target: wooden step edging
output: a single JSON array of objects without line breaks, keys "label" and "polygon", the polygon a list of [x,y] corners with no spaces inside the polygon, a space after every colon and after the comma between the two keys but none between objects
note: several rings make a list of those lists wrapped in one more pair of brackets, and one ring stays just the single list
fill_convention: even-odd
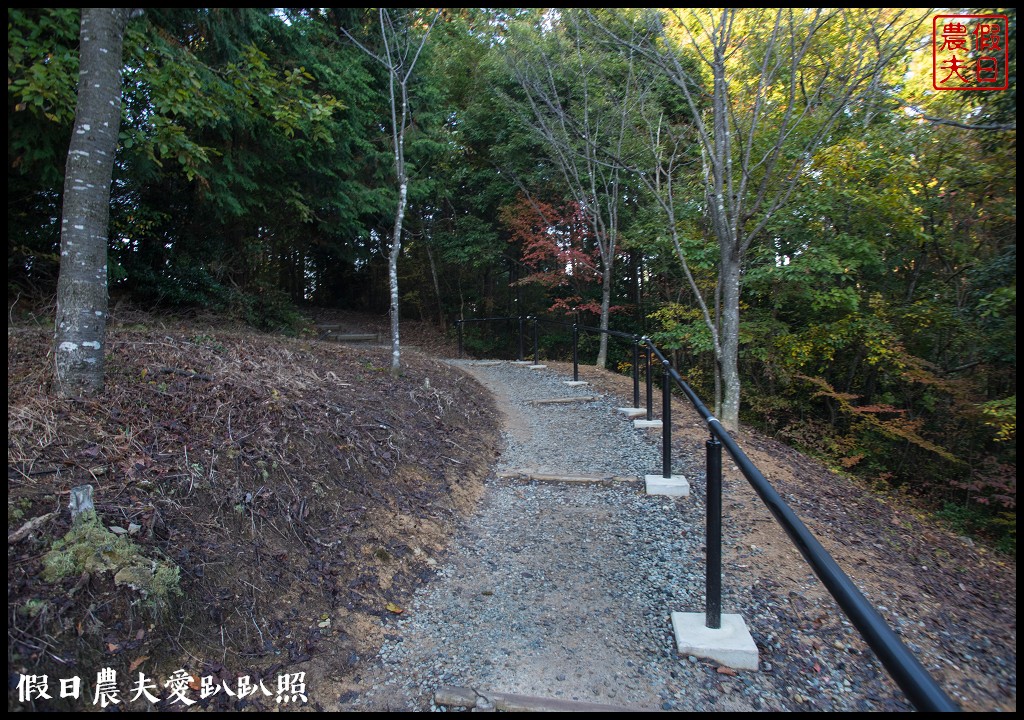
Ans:
[{"label": "wooden step edging", "polygon": [[557,698],[547,698],[498,692],[480,692],[474,688],[465,688],[450,686],[443,686],[434,693],[434,705],[477,709],[483,711],[491,710],[509,712],[617,712],[621,713],[640,712],[655,712],[651,709],[614,705],[608,705],[584,701],[576,701]]},{"label": "wooden step edging", "polygon": [[380,335],[377,333],[351,333],[339,332],[343,329],[340,325],[316,325],[320,339],[341,342],[380,342]]},{"label": "wooden step edging", "polygon": [[558,404],[580,402],[592,402],[600,399],[600,397],[591,395],[592,396],[575,396],[556,398],[531,400],[530,403],[535,405]]},{"label": "wooden step edging", "polygon": [[498,478],[529,481],[584,484],[588,483],[601,484],[608,484],[624,482],[638,482],[639,478],[635,476],[625,476],[595,473],[563,474],[556,474],[538,473],[530,469],[514,469],[496,473]]}]

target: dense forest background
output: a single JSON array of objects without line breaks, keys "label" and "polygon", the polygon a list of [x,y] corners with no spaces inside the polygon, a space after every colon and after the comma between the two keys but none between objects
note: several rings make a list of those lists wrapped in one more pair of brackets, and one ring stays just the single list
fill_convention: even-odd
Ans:
[{"label": "dense forest background", "polygon": [[[398,270],[402,315],[449,327],[454,319],[531,314],[651,335],[703,395],[721,401],[723,360],[732,342],[742,388],[741,418],[880,487],[918,494],[964,531],[985,530],[1015,549],[1015,11],[1009,11],[1009,90],[985,92],[933,92],[930,15],[739,11],[706,43],[686,30],[715,25],[713,16],[585,11],[463,9],[390,11],[389,36],[375,9],[150,9],[127,26],[124,48],[124,109],[112,191],[108,273],[110,298],[152,309],[207,308],[236,315],[262,330],[298,330],[302,308],[320,306],[384,313],[389,309],[388,259],[397,199],[388,69],[374,59],[391,43],[430,35],[409,79],[409,117],[404,126],[409,185]],[[8,9],[8,305],[52,297],[58,282],[62,190],[78,80],[79,12],[75,9]],[[614,370],[629,366],[629,347],[585,348]],[[494,352],[501,340],[481,331],[468,338],[473,351]],[[734,286],[736,323],[730,324],[729,288]],[[875,65],[858,66],[873,46]]]}]

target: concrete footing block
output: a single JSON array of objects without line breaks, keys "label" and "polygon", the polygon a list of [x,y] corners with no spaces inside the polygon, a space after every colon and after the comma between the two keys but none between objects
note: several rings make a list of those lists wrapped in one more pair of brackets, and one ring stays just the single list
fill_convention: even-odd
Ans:
[{"label": "concrete footing block", "polygon": [[741,614],[721,614],[721,628],[711,630],[705,626],[706,617],[704,613],[690,613],[672,612],[671,617],[678,651],[682,656],[692,655],[713,660],[732,669],[757,671],[759,667],[758,649]]},{"label": "concrete footing block", "polygon": [[525,366],[529,366],[533,365],[533,361],[519,360],[515,360],[517,361],[512,361],[511,364],[516,365]]},{"label": "concrete footing block", "polygon": [[622,407],[624,408],[617,408],[618,413],[628,418],[637,418],[646,415],[646,409],[643,408]]},{"label": "concrete footing block", "polygon": [[652,475],[645,475],[646,494],[651,495],[662,495],[680,497],[688,497],[690,494],[690,486],[684,475],[673,475],[669,478],[666,478],[661,475]]},{"label": "concrete footing block", "polygon": [[634,427],[638,429],[662,429],[662,421],[659,419],[649,420],[643,419],[634,420]]},{"label": "concrete footing block", "polygon": [[568,386],[574,387],[579,386],[584,386],[590,384],[586,381],[562,381]]},{"label": "concrete footing block", "polygon": [[547,365],[543,364],[530,364],[529,368],[534,370],[538,370],[547,368]]}]

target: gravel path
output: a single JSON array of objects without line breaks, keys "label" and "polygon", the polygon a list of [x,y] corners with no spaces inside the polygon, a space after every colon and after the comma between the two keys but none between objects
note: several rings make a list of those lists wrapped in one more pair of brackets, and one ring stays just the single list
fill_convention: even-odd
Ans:
[{"label": "gravel path", "polygon": [[493,392],[506,417],[506,446],[477,513],[467,520],[434,578],[390,626],[375,666],[359,679],[359,689],[342,698],[342,710],[446,710],[433,705],[433,694],[442,685],[627,706],[637,709],[693,711],[908,709],[887,691],[874,658],[862,656],[845,667],[841,657],[858,651],[845,644],[852,631],[845,619],[835,620],[838,661],[824,670],[774,655],[791,629],[778,609],[752,596],[753,587],[726,582],[723,611],[744,613],[762,652],[762,672],[734,672],[711,661],[679,656],[673,643],[671,611],[703,611],[703,457],[677,457],[673,471],[687,475],[694,493],[688,499],[645,496],[642,482],[620,480],[595,484],[536,482],[518,477],[524,470],[548,474],[595,474],[639,476],[660,471],[659,433],[637,429],[616,411],[616,401],[600,396],[588,402],[537,404],[537,400],[598,395],[592,387],[568,387],[564,376],[519,365],[461,361],[457,363]]}]

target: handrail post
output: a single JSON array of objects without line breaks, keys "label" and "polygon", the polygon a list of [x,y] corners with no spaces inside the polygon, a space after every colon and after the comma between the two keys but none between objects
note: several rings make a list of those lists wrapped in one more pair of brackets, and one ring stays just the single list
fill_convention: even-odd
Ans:
[{"label": "handrail post", "polygon": [[534,355],[533,364],[535,365],[539,365],[538,344],[538,318],[533,315],[533,357]]},{"label": "handrail post", "polygon": [[645,347],[646,377],[646,421],[653,421],[653,402],[652,379],[652,368],[651,364],[652,354],[650,347]]},{"label": "handrail post", "polygon": [[518,352],[518,361],[522,362],[524,353],[523,351],[524,347],[524,342],[523,338],[524,334],[524,318],[520,315],[518,318],[519,323]]},{"label": "handrail post", "polygon": [[667,359],[663,363],[663,395],[662,424],[663,436],[662,440],[663,446],[663,478],[668,479],[672,478],[671,467],[671,383],[670,365]]},{"label": "handrail post", "polygon": [[578,323],[574,323],[572,328],[573,340],[573,364],[574,368],[573,375],[573,382],[579,382],[578,361],[578,340],[579,334],[578,327]]},{"label": "handrail post", "polygon": [[722,557],[721,546],[722,524],[722,443],[713,436],[706,442],[706,477],[707,481],[706,518],[706,628],[717,629],[721,627],[721,596],[722,586],[721,577]]},{"label": "handrail post", "polygon": [[634,338],[633,349],[633,408],[640,408],[639,399],[640,395],[639,386],[639,344],[640,342],[638,338]]},{"label": "handrail post", "polygon": [[[705,553],[706,557],[706,627],[710,630],[720,629],[722,617],[722,447],[726,449],[739,470],[789,537],[895,682],[919,710],[955,711],[960,710],[864,596],[756,467],[665,357],[646,336],[631,336],[615,333],[621,337],[632,337],[636,343],[634,349],[638,354],[640,342],[644,344],[647,384],[647,418],[652,420],[652,363],[655,356],[698,413],[708,424],[711,437],[707,442],[706,474],[707,484]],[[666,403],[663,427],[671,424],[671,405]],[[664,401],[670,404],[670,385],[666,385]],[[672,447],[666,434],[663,450]],[[665,475],[668,476],[670,458],[667,454]]]},{"label": "handrail post", "polygon": [[456,323],[458,338],[458,357],[460,360],[463,356],[463,326],[461,320],[457,320]]}]

